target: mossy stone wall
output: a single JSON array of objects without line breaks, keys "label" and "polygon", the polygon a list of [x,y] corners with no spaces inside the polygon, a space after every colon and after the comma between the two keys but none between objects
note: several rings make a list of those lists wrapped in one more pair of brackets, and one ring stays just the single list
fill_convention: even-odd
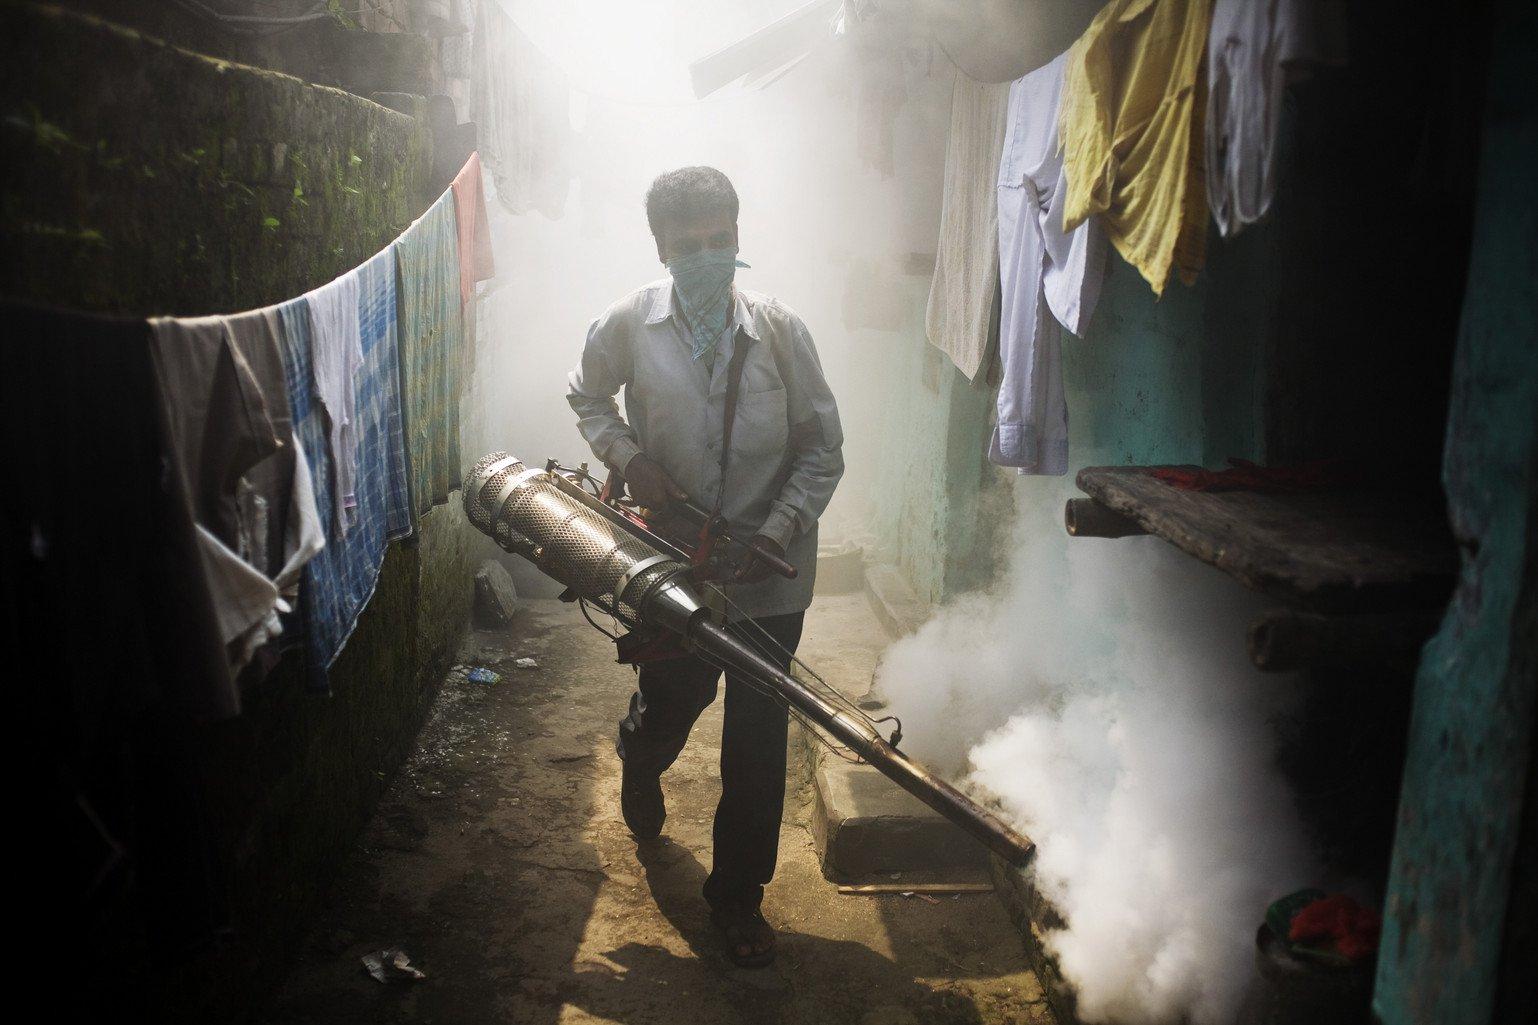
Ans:
[{"label": "mossy stone wall", "polygon": [[397,235],[424,208],[433,142],[425,124],[352,94],[303,82],[292,76],[217,60],[176,48],[129,29],[55,7],[0,2],[7,58],[0,64],[0,127],[7,157],[0,175],[0,276],[8,293],[75,308],[151,315],[227,312],[286,299],[342,273]]},{"label": "mossy stone wall", "polygon": [[[6,152],[0,171],[0,295],[70,308],[135,315],[228,313],[291,298],[359,264],[393,239],[432,199],[433,138],[424,122],[342,91],[178,49],[129,29],[56,7],[0,0],[0,133]],[[471,534],[460,510],[452,505],[428,513],[414,542],[391,546],[375,594],[332,672],[330,696],[309,694],[289,660],[248,693],[245,715],[205,729],[195,743],[203,759],[202,789],[213,821],[217,865],[231,893],[234,932],[225,943],[142,973],[143,996],[171,1019],[242,1020],[256,1011],[293,936],[317,904],[393,773],[407,754],[468,620],[472,591]]]}]

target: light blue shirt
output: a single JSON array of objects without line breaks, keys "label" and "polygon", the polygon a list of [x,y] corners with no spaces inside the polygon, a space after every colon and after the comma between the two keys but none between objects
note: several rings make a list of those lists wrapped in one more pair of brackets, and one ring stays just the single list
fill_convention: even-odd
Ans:
[{"label": "light blue shirt", "polygon": [[[671,280],[663,278],[619,300],[590,326],[579,366],[570,373],[568,400],[577,415],[579,429],[598,459],[622,471],[639,451],[658,462],[689,496],[705,508],[719,508],[743,539],[760,533],[780,543],[800,574],[792,581],[773,575],[757,584],[725,586],[724,591],[746,616],[756,618],[802,611],[810,605],[815,571],[818,521],[844,471],[841,421],[809,333],[799,317],[773,298],[739,289],[733,310],[733,327],[718,345],[713,362],[692,360],[690,335],[674,312]],[[725,481],[720,472],[728,368],[738,345],[746,345]],[[626,416],[622,417],[614,397],[623,388]]]}]

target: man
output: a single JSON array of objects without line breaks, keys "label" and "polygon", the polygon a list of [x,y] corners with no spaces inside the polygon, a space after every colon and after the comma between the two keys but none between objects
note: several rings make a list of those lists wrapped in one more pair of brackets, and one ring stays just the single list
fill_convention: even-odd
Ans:
[{"label": "man", "polygon": [[[658,176],[645,196],[648,222],[668,277],[632,293],[611,306],[589,329],[580,365],[569,377],[569,400],[594,455],[625,478],[634,499],[654,511],[685,498],[724,514],[740,537],[798,567],[794,581],[770,574],[759,561],[744,557],[722,589],[733,605],[731,629],[785,667],[798,644],[815,574],[817,522],[843,472],[841,424],[810,335],[798,316],[774,299],[734,287],[738,248],[738,198],[727,176],[710,167],[686,167]],[[703,892],[733,961],[741,966],[766,966],[774,957],[774,934],[759,911],[762,894],[774,871],[785,788],[787,713],[781,704],[732,672],[727,674],[721,761],[722,794],[714,822],[714,861]],[[660,777],[681,752],[693,723],[715,698],[720,670],[692,657],[644,664],[616,745],[623,762],[621,805],[626,823],[639,840],[658,836],[666,815]],[[613,400],[624,387],[627,422]]]}]

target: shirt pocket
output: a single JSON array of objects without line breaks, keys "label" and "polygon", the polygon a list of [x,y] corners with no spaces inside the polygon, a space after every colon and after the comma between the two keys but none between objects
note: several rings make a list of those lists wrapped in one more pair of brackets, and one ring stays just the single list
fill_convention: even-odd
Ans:
[{"label": "shirt pocket", "polygon": [[784,452],[788,438],[787,394],[784,386],[758,391],[743,390],[738,397],[731,444],[734,454],[778,456]]}]

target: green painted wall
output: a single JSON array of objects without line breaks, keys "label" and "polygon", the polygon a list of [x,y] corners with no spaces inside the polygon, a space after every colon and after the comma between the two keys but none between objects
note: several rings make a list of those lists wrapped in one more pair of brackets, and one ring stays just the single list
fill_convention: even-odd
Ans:
[{"label": "green painted wall", "polygon": [[1498,4],[1484,124],[1473,252],[1454,370],[1442,476],[1463,561],[1458,587],[1441,628],[1423,652],[1415,695],[1374,1002],[1376,1017],[1389,1025],[1435,1022],[1453,1025],[1530,1020],[1534,1008],[1532,968],[1538,949],[1534,920],[1538,910],[1538,782],[1535,778],[1535,711],[1538,707],[1538,257],[1538,209],[1531,176],[1538,157],[1538,17],[1530,3]]},{"label": "green painted wall", "polygon": [[[74,12],[0,1],[0,126],[7,156],[0,170],[0,290],[10,297],[96,311],[144,315],[230,312],[291,298],[362,262],[394,238],[431,200],[432,137],[424,123],[337,89],[312,86],[289,76],[206,58]],[[228,941],[143,976],[158,1005],[200,1020],[233,1020],[251,1012],[296,931],[314,907],[410,746],[467,622],[472,591],[471,532],[456,504],[429,512],[416,542],[391,546],[373,599],[331,674],[331,696],[306,693],[296,667],[286,660],[249,694],[244,716],[205,729],[194,739],[203,761],[202,797],[212,819],[216,866],[232,897],[234,933]],[[137,965],[106,966],[133,978]]]},{"label": "green painted wall", "polygon": [[1239,247],[1215,247],[1208,275],[1193,288],[1173,287],[1158,301],[1133,269],[1113,253],[1109,259],[1102,294],[1087,337],[1064,339],[1064,376],[1070,415],[1070,475],[1065,478],[1032,477],[1013,484],[1014,474],[985,460],[996,390],[968,383],[943,355],[923,342],[921,315],[893,348],[886,387],[893,396],[886,419],[877,531],[888,557],[902,570],[919,597],[932,603],[986,583],[1005,556],[1014,503],[1032,529],[1061,530],[1061,503],[1075,471],[1085,465],[1183,462],[1219,464],[1230,455],[1263,460],[1263,397],[1259,381],[1265,335],[1244,329],[1245,323],[1263,319],[1269,293],[1263,283],[1270,238],[1261,230]]},{"label": "green painted wall", "polygon": [[986,385],[971,385],[945,356],[925,341],[923,324],[928,280],[909,285],[903,330],[889,335],[882,364],[871,371],[882,376],[878,386],[884,399],[874,526],[880,548],[880,557],[898,566],[920,599],[933,603],[985,581],[988,576],[981,551],[979,509],[986,505],[990,493],[985,451],[994,393]]},{"label": "green painted wall", "polygon": [[[1258,412],[1252,388],[1235,386],[1216,372],[1244,354],[1254,355],[1253,340],[1208,330],[1214,289],[1209,278],[1201,278],[1195,287],[1174,286],[1158,301],[1131,267],[1114,255],[1109,261],[1101,298],[1086,338],[1065,338],[1065,384],[1070,410],[1070,466],[1219,461],[1230,455],[1256,457]],[[1223,273],[1227,252],[1217,248],[1209,271]]]}]

